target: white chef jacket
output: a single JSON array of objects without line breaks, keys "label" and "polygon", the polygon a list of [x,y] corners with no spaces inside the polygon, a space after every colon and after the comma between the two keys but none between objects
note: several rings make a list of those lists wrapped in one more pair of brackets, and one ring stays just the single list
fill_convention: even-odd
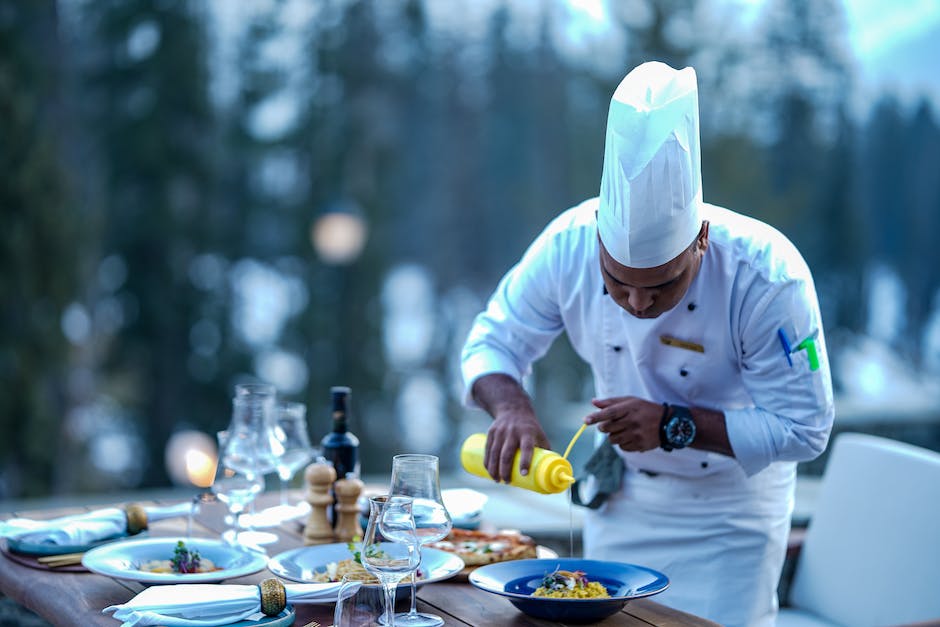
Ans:
[{"label": "white chef jacket", "polygon": [[[758,221],[713,205],[702,206],[702,218],[709,221],[709,244],[698,273],[678,306],[654,319],[636,319],[607,296],[600,271],[596,221],[597,197],[573,207],[552,221],[500,282],[485,311],[476,318],[461,356],[469,406],[472,383],[482,375],[500,372],[521,380],[563,330],[577,353],[591,366],[598,398],[632,395],[652,401],[723,410],[734,458],[691,448],[673,451],[619,452],[626,464],[623,486],[601,509],[586,515],[585,554],[661,568],[671,579],[670,589],[660,597],[666,603],[729,625],[772,624],[776,611],[775,591],[783,561],[795,482],[795,462],[816,458],[826,447],[834,414],[831,381],[820,314],[812,276],[798,251],[780,232]],[[820,368],[811,370],[805,349],[787,355],[780,337],[781,330],[792,348],[813,334]],[[704,353],[662,343],[662,335],[702,346]]]}]

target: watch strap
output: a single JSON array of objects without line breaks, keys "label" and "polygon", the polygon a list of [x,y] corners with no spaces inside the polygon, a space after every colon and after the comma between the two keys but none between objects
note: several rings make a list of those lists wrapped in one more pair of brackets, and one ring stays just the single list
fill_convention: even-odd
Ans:
[{"label": "watch strap", "polygon": [[659,429],[660,445],[664,451],[669,452],[673,450],[668,441],[666,427],[668,421],[670,417],[671,411],[669,404],[663,402],[663,411],[661,416]]}]

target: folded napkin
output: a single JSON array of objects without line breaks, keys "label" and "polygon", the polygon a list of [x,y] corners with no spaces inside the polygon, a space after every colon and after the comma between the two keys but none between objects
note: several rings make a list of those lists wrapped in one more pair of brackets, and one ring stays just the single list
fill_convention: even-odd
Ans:
[{"label": "folded napkin", "polygon": [[[116,536],[127,532],[128,522],[125,510],[117,508],[107,508],[86,513],[46,520],[35,520],[23,518],[15,518],[0,523],[0,536],[23,542],[54,545],[82,545]],[[147,524],[164,519],[188,515],[192,506],[188,503],[182,503],[174,506],[145,508]]]},{"label": "folded napkin", "polygon": [[[114,612],[113,617],[124,622],[122,627],[161,625],[169,627],[206,627],[226,625],[243,620],[257,620],[265,616],[261,610],[261,593],[258,585],[212,584],[176,584],[149,587],[124,604],[107,607],[102,612]],[[333,602],[337,597],[342,583],[319,583],[315,584],[285,584],[286,602],[291,604]],[[355,593],[356,587],[347,585],[346,591],[350,594]]]}]

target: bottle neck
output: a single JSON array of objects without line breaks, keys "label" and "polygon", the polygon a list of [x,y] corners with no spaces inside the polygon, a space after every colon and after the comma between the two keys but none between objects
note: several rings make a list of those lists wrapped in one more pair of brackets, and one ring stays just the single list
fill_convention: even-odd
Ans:
[{"label": "bottle neck", "polygon": [[347,433],[348,402],[349,398],[349,389],[344,387],[335,387],[331,390],[332,396],[332,411],[333,433]]},{"label": "bottle neck", "polygon": [[345,433],[348,431],[346,418],[345,413],[341,414],[334,412],[333,419],[333,429],[332,429],[334,433]]}]

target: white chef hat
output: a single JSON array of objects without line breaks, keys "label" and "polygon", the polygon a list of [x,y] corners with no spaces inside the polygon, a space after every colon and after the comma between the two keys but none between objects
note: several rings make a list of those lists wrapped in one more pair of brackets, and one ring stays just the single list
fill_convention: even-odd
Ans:
[{"label": "white chef hat", "polygon": [[633,268],[647,268],[661,265],[671,260],[692,244],[700,229],[699,205],[702,201],[696,73],[691,66],[678,71],[661,62],[648,62],[637,67],[624,78],[612,97],[609,110],[598,216],[599,235],[608,253],[621,264]]}]

